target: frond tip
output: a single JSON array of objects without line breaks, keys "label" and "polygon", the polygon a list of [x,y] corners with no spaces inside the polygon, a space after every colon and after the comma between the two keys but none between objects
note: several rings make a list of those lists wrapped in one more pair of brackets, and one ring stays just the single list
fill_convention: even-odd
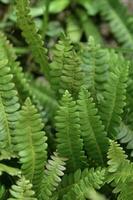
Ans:
[{"label": "frond tip", "polygon": [[56,118],[56,128],[58,132],[57,133],[57,151],[59,154],[59,155],[68,159],[67,163],[68,171],[73,171],[79,168],[83,168],[85,165],[86,160],[83,149],[83,141],[81,138],[80,126],[79,119],[79,114],[78,114],[76,102],[74,101],[73,100],[69,92],[67,91],[66,91],[61,100],[61,103],[57,112]]},{"label": "frond tip", "polygon": [[23,175],[17,182],[16,185],[12,185],[12,188],[10,190],[11,197],[7,199],[10,200],[21,200],[19,199],[24,200],[37,200],[34,196],[35,192],[32,189],[32,185],[28,179],[27,181]]}]

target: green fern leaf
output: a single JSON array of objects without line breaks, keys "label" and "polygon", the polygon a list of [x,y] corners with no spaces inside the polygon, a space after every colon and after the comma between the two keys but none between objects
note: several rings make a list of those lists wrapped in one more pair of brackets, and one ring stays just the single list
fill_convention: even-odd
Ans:
[{"label": "green fern leaf", "polygon": [[79,168],[83,168],[83,167],[85,164],[85,158],[83,150],[83,142],[81,138],[80,137],[81,133],[80,132],[79,118],[77,110],[76,102],[74,101],[73,100],[69,92],[67,91],[66,91],[62,98],[60,106],[57,112],[56,121],[57,137],[57,151],[59,154],[59,155],[68,159],[67,164],[68,169],[69,171],[73,171]]},{"label": "green fern leaf", "polygon": [[22,173],[21,172],[19,169],[8,166],[4,164],[0,163],[0,175],[3,175],[1,174],[6,173],[12,176],[18,176]]},{"label": "green fern leaf", "polygon": [[15,86],[13,82],[13,76],[11,73],[9,62],[1,42],[0,47],[1,52],[0,57],[0,159],[7,158],[11,158],[9,157],[14,156],[13,150],[12,139],[12,132],[14,131],[16,120],[17,122],[18,114],[18,110],[20,106],[19,103],[17,92],[15,88]]},{"label": "green fern leaf", "polygon": [[50,66],[51,84],[54,89],[56,92],[56,94],[63,94],[65,90],[67,90],[75,97],[77,96],[80,86],[83,85],[84,74],[82,68],[81,70],[80,62],[81,64],[79,57],[75,51],[74,52],[74,47],[73,47],[68,37],[62,36],[61,40],[58,43],[55,47],[54,54],[54,59]]},{"label": "green fern leaf", "polygon": [[55,152],[55,155],[53,156],[51,156],[51,160],[49,160],[46,166],[46,171],[45,169],[44,175],[41,186],[41,192],[40,199],[43,200],[50,200],[53,192],[55,191],[58,185],[61,180],[61,178],[60,177],[64,175],[63,171],[65,170],[65,166],[64,168],[65,162],[64,162],[66,159],[59,157]]},{"label": "green fern leaf", "polygon": [[111,71],[108,79],[108,83],[106,85],[104,95],[104,99],[101,103],[100,110],[100,115],[104,125],[105,125],[105,129],[109,136],[114,138],[117,134],[116,127],[117,129],[120,125],[121,119],[121,114],[123,113],[123,109],[125,105],[126,92],[128,73],[128,63],[125,61],[124,60],[122,56],[119,56],[113,52],[111,52],[110,57],[111,58],[110,62],[110,71]]},{"label": "green fern leaf", "polygon": [[96,189],[100,189],[104,183],[105,179],[105,169],[101,169],[99,168],[95,170],[93,169],[87,170],[89,169],[84,169],[82,173],[80,170],[79,170],[74,173],[74,175],[72,174],[69,175],[73,181],[73,183],[67,188],[66,193],[63,197],[63,200],[70,200],[74,199],[79,200],[83,199],[84,200],[90,196],[90,192],[95,188]]},{"label": "green fern leaf", "polygon": [[121,125],[119,129],[119,133],[117,137],[118,140],[120,140],[120,143],[125,144],[127,144],[126,148],[131,150],[131,156],[133,156],[133,132],[131,128],[127,125],[123,123],[121,123]]},{"label": "green fern leaf", "polygon": [[113,182],[112,186],[116,188],[112,191],[115,193],[118,193],[118,200],[131,200],[132,198],[133,193],[132,189],[133,181],[133,163],[130,162],[127,158],[127,156],[123,150],[120,146],[120,145],[113,141],[111,141],[110,144],[110,148],[108,154],[108,160],[109,158],[108,165],[109,165],[108,170],[109,173],[107,177],[108,179],[107,181],[108,183]]},{"label": "green fern leaf", "polygon": [[37,110],[34,105],[33,106],[29,98],[25,101],[25,103],[20,112],[20,116],[16,125],[16,129],[14,133],[14,141],[16,149],[20,158],[20,163],[23,165],[21,166],[22,172],[26,178],[32,182],[35,190],[37,194],[41,184],[41,180],[43,175],[43,169],[46,162],[47,155],[46,148],[47,148],[45,132],[41,131],[43,127],[43,124],[39,114],[38,114]]},{"label": "green fern leaf", "polygon": [[12,185],[12,188],[10,190],[11,197],[7,199],[10,200],[37,200],[34,196],[35,192],[32,189],[32,184],[28,181],[30,180],[26,180],[25,177],[21,177],[17,182],[16,185]]},{"label": "green fern leaf", "polygon": [[16,0],[17,16],[18,23],[20,28],[21,28],[23,36],[24,36],[26,40],[29,45],[30,49],[33,54],[34,57],[36,61],[40,66],[43,73],[48,77],[49,70],[48,69],[48,60],[46,54],[46,49],[44,48],[44,44],[42,38],[41,39],[41,35],[38,34],[37,31],[35,24],[32,19],[32,18],[29,13],[30,13],[29,0]]},{"label": "green fern leaf", "polygon": [[122,5],[118,0],[114,1],[110,0],[109,1],[105,0],[102,0],[97,3],[99,4],[101,11],[101,13],[104,19],[109,22],[109,23],[111,30],[117,39],[119,43],[124,44],[122,45],[126,48],[133,48],[133,38],[132,31],[130,30],[128,22],[129,18],[126,14],[126,11],[124,7],[122,7]]},{"label": "green fern leaf", "polygon": [[[105,161],[106,154],[108,147],[108,140],[106,136],[106,134],[104,130],[104,126],[103,126],[99,116],[98,115],[98,111],[95,106],[89,92],[85,89],[82,89],[79,94],[78,107],[80,119],[81,130],[82,136],[87,154],[89,156],[98,164],[104,165]],[[101,139],[102,137],[102,141]]]},{"label": "green fern leaf", "polygon": [[100,98],[101,98],[102,92],[103,92],[105,88],[105,84],[106,84],[108,79],[109,65],[109,53],[107,49],[103,49],[99,46],[101,45],[97,45],[94,40],[92,36],[91,38],[90,36],[88,45],[84,47],[81,51],[81,61],[82,59],[81,66],[85,73],[85,84],[87,88],[91,91],[93,98],[97,100]]}]

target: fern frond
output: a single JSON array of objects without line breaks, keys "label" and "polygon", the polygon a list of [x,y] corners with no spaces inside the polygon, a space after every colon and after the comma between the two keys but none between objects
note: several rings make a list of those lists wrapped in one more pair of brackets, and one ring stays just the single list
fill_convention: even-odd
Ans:
[{"label": "fern frond", "polygon": [[81,169],[76,170],[74,173],[66,174],[63,176],[62,181],[58,189],[59,199],[62,199],[63,195],[69,193],[71,189],[72,189],[76,186],[74,185],[80,185],[83,183],[81,182],[86,182],[89,186],[91,185],[93,187],[98,189],[104,183],[105,175],[105,169],[98,168],[94,170],[93,168],[91,169],[85,168],[82,172]]},{"label": "fern frond", "polygon": [[46,165],[46,170],[45,170],[41,186],[41,192],[40,199],[43,200],[50,200],[53,193],[56,189],[59,183],[60,181],[61,183],[61,179],[60,177],[64,175],[63,171],[65,170],[65,162],[64,162],[66,159],[59,157],[55,152],[54,156],[51,156],[51,161],[50,159]]},{"label": "fern frond", "polygon": [[59,155],[68,159],[67,164],[68,169],[69,171],[73,171],[79,168],[83,168],[83,167],[85,164],[85,158],[83,150],[83,142],[81,138],[80,137],[81,133],[80,131],[79,118],[76,103],[72,98],[69,92],[67,91],[66,91],[62,98],[59,108],[57,112],[56,119],[56,128],[58,132],[57,133],[57,151],[59,154]]},{"label": "fern frond", "polygon": [[34,57],[36,62],[40,65],[42,72],[48,77],[49,70],[48,63],[48,59],[46,55],[46,49],[44,48],[44,44],[40,34],[39,36],[39,34],[37,32],[36,26],[32,18],[29,13],[30,13],[29,0],[16,0],[17,15],[17,19],[19,26],[22,31],[22,33],[26,40],[29,45],[31,51]]},{"label": "fern frond", "polygon": [[[79,94],[78,107],[80,119],[81,131],[83,140],[88,157],[89,156],[98,164],[104,165],[105,161],[106,154],[108,147],[108,140],[106,136],[106,134],[104,130],[104,126],[103,126],[99,116],[98,115],[98,111],[96,107],[95,108],[95,103],[93,102],[93,98],[91,97],[89,91],[88,93],[87,89],[82,88]],[[102,141],[101,139],[102,137]]]},{"label": "fern frond", "polygon": [[112,0],[106,1],[108,0],[102,0],[98,2],[100,6],[102,17],[103,15],[103,19],[104,19],[109,22],[109,23],[111,30],[115,36],[119,43],[120,43],[126,48],[133,48],[133,38],[132,31],[130,30],[128,22],[129,18],[125,13],[126,13],[124,6],[123,8],[122,6],[118,0],[116,1]]},{"label": "fern frond", "polygon": [[2,45],[2,43],[0,43],[0,52],[1,50],[0,59],[0,159],[7,158],[9,158],[15,154],[13,154],[12,135],[12,131],[14,130],[16,121],[17,121],[18,115],[18,110],[20,106],[18,97],[17,92],[15,88],[15,84],[13,82],[13,75],[11,74],[11,70],[8,58],[7,59],[6,53]]},{"label": "fern frond", "polygon": [[119,130],[119,135],[118,133],[117,139],[120,140],[120,143],[125,144],[127,144],[126,148],[131,150],[131,156],[133,156],[133,131],[129,126],[124,123],[121,123]]},{"label": "fern frond", "polygon": [[14,141],[16,149],[20,158],[21,168],[22,172],[28,180],[30,180],[33,184],[35,190],[37,193],[39,189],[41,184],[41,180],[43,175],[43,169],[46,162],[47,155],[46,148],[47,148],[45,132],[41,131],[43,127],[43,124],[39,114],[38,114],[37,110],[34,105],[33,106],[29,98],[25,101],[25,103],[20,112],[20,116],[16,125],[16,129],[14,133]]},{"label": "fern frond", "polygon": [[[71,185],[67,188],[66,193],[63,197],[63,200],[70,200],[74,199],[78,200],[82,199],[85,200],[90,195],[89,192],[92,189],[100,189],[104,183],[105,179],[105,169],[103,169],[97,168],[96,170],[92,169],[88,170],[89,169],[84,169],[82,173],[81,170],[76,171],[74,174],[71,174],[69,175],[73,182],[72,181]],[[70,183],[71,182],[67,183],[70,184]],[[69,178],[68,181],[70,180]]]},{"label": "fern frond", "polygon": [[100,110],[101,119],[102,119],[104,126],[105,124],[105,129],[109,136],[114,138],[117,134],[116,128],[118,128],[120,124],[121,120],[121,114],[123,113],[123,109],[125,105],[126,92],[128,73],[128,64],[124,59],[122,56],[119,56],[113,52],[112,51],[110,56],[112,57],[110,61],[110,71],[111,71],[108,79],[108,83],[106,85],[104,95],[104,99],[101,103]]},{"label": "fern frond", "polygon": [[11,69],[11,71],[13,75],[13,80],[14,82],[20,97],[21,97],[22,100],[25,96],[29,95],[29,83],[25,76],[25,75],[22,68],[20,64],[17,60],[17,55],[16,57],[15,51],[12,45],[9,41],[4,34],[5,33],[0,32],[0,38],[1,44],[3,47],[5,51],[7,57],[9,61],[9,65]]},{"label": "fern frond", "polygon": [[11,189],[10,190],[11,197],[7,199],[10,200],[37,200],[34,196],[35,192],[32,189],[32,185],[29,180],[26,180],[25,177],[22,176],[17,182],[16,185],[12,185]]},{"label": "fern frond", "polygon": [[93,37],[91,37],[90,36],[88,45],[84,47],[81,51],[81,60],[82,60],[81,64],[82,68],[85,73],[85,83],[86,87],[90,90],[94,99],[98,100],[102,96],[102,92],[103,92],[105,88],[105,84],[106,84],[108,79],[109,65],[109,53],[107,49],[102,49],[99,44],[98,46],[95,42]]},{"label": "fern frond", "polygon": [[82,69],[81,69],[79,56],[77,54],[74,50],[74,48],[71,43],[70,39],[68,37],[62,36],[62,38],[55,47],[54,53],[54,57],[53,61],[50,66],[51,84],[57,94],[63,94],[65,90],[67,90],[71,93],[73,97],[77,96],[80,86],[83,85],[84,74]]},{"label": "fern frond", "polygon": [[19,169],[8,166],[4,164],[0,163],[0,175],[3,175],[1,174],[6,173],[12,176],[18,176],[22,173],[21,172]]},{"label": "fern frond", "polygon": [[109,165],[108,170],[109,173],[107,177],[108,177],[108,183],[113,182],[113,186],[114,188],[115,186],[114,193],[119,193],[118,200],[131,200],[132,198],[133,192],[131,188],[133,184],[133,163],[130,162],[127,158],[124,151],[123,150],[120,146],[120,145],[113,141],[111,141],[110,144],[110,148],[108,154],[108,160],[109,158],[108,165]]}]

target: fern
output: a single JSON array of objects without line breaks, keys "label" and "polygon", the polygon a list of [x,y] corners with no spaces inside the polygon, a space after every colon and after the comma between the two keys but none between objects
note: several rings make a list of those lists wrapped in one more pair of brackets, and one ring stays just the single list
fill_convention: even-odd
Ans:
[{"label": "fern", "polygon": [[7,173],[12,176],[18,176],[22,173],[21,172],[19,169],[8,166],[4,164],[0,163],[0,175],[4,174],[2,173]]},{"label": "fern", "polygon": [[42,200],[46,200],[51,199],[52,194],[56,189],[58,185],[61,180],[61,178],[60,177],[64,175],[63,171],[65,170],[65,166],[64,168],[65,163],[65,159],[58,157],[58,155],[56,154],[53,156],[51,156],[51,160],[49,160],[46,166],[46,171],[45,169],[44,175],[41,186],[41,192],[40,199]]},{"label": "fern", "polygon": [[[88,156],[89,156],[98,164],[104,165],[106,154],[108,147],[108,140],[106,136],[106,134],[104,130],[104,126],[103,126],[99,116],[97,115],[98,111],[95,107],[95,103],[94,105],[93,100],[90,95],[90,94],[86,89],[82,89],[79,94],[78,107],[80,119],[81,129],[81,131],[86,151]],[[102,137],[102,141],[101,139]]]},{"label": "fern", "polygon": [[30,87],[28,80],[26,78],[22,68],[20,65],[20,64],[17,60],[17,55],[16,57],[15,51],[12,45],[6,37],[1,31],[0,33],[0,40],[5,52],[7,57],[9,61],[9,65],[11,69],[13,76],[13,80],[18,91],[19,95],[21,98],[21,99],[25,98],[25,96],[29,95],[29,85]]},{"label": "fern", "polygon": [[[66,174],[63,176],[62,181],[58,189],[59,197],[59,199],[62,199],[63,195],[66,196],[67,196],[68,193],[74,189],[77,184],[79,186],[83,184],[81,183],[86,183],[86,185],[90,186],[90,185],[95,188],[100,188],[103,183],[104,183],[105,175],[105,169],[98,168],[94,170],[92,167],[91,169],[85,168],[82,172],[81,169],[76,170],[74,173]],[[65,194],[67,195],[64,195]]]},{"label": "fern", "polygon": [[130,200],[132,199],[133,191],[131,190],[131,186],[133,183],[133,179],[131,178],[133,174],[133,163],[130,163],[129,159],[128,161],[124,151],[123,150],[120,146],[120,145],[113,141],[111,141],[110,150],[109,148],[108,157],[109,161],[108,162],[109,167],[108,168],[109,175],[108,176],[108,184],[109,182],[113,182],[113,184],[114,188],[115,186],[114,193],[119,193],[118,199],[121,200]]},{"label": "fern", "polygon": [[43,73],[48,77],[48,72],[49,74],[48,67],[48,59],[46,55],[46,50],[44,47],[43,41],[41,37],[42,36],[38,34],[37,31],[35,24],[32,19],[29,13],[30,13],[29,0],[16,0],[17,16],[18,23],[20,28],[21,28],[23,35],[24,36],[26,40],[29,45],[30,49],[31,50],[34,57],[36,61],[40,66]]},{"label": "fern", "polygon": [[[69,199],[75,199],[73,198],[80,199],[84,199],[84,200],[90,196],[89,192],[94,188],[99,190],[104,183],[105,175],[105,170],[103,169],[98,168],[98,169],[94,171],[94,169],[89,170],[87,169],[83,170],[83,172],[82,172],[79,170],[74,173],[74,174],[70,175],[70,178],[73,179],[73,183],[69,186],[67,193],[65,194],[63,198],[64,200]],[[69,184],[68,182],[67,184]]]},{"label": "fern", "polygon": [[125,8],[120,4],[119,0],[113,1],[115,0],[108,0],[110,1],[102,0],[99,2],[101,13],[104,19],[109,22],[109,23],[111,30],[117,39],[119,43],[121,43],[124,47],[128,48],[132,48],[133,44],[133,38],[132,31],[130,29],[131,25],[131,23],[129,27],[129,18],[126,14],[125,15],[126,11]]},{"label": "fern", "polygon": [[111,52],[110,69],[110,75],[108,81],[108,82],[106,85],[104,95],[104,99],[101,104],[100,108],[100,112],[101,118],[105,126],[105,130],[106,130],[109,136],[115,138],[117,134],[116,128],[118,128],[120,124],[121,120],[121,114],[123,113],[123,109],[125,104],[126,92],[127,81],[128,73],[128,63],[125,61],[124,61],[123,57],[117,55],[113,52]]},{"label": "fern", "polygon": [[37,112],[37,110],[33,104],[32,106],[32,104],[29,98],[25,101],[25,103],[20,112],[20,116],[17,124],[16,125],[16,129],[14,133],[14,141],[16,149],[20,158],[20,160],[22,172],[28,180],[30,180],[33,184],[34,188],[38,194],[39,187],[40,188],[42,176],[43,174],[43,168],[45,164],[46,160],[46,148],[47,146],[46,141],[46,137],[44,131],[41,131],[43,127],[42,120],[41,122],[40,116]]},{"label": "fern", "polygon": [[34,192],[32,189],[32,185],[29,181],[24,178],[26,177],[22,177],[17,181],[16,185],[12,185],[12,187],[10,191],[11,197],[7,199],[10,200],[37,200],[34,196],[35,193]]},{"label": "fern", "polygon": [[1,158],[0,159],[6,158],[10,158],[14,153],[13,154],[12,135],[12,131],[14,130],[16,121],[18,117],[18,110],[20,106],[18,100],[17,92],[15,88],[15,86],[13,82],[13,75],[11,74],[11,70],[9,66],[9,61],[7,57],[4,49],[1,43],[0,46],[1,51],[0,58],[0,156]]},{"label": "fern", "polygon": [[73,171],[79,168],[83,168],[84,165],[85,167],[85,158],[83,150],[83,142],[81,138],[80,137],[81,133],[80,131],[79,118],[77,110],[76,102],[74,101],[73,100],[69,92],[67,91],[66,91],[62,98],[59,108],[57,112],[56,119],[56,128],[58,132],[57,133],[57,151],[59,154],[59,155],[68,159],[67,164],[69,171]]},{"label": "fern", "polygon": [[75,97],[77,96],[79,89],[80,86],[83,85],[84,74],[83,71],[80,66],[80,60],[71,43],[71,42],[68,37],[62,36],[62,38],[59,42],[55,47],[54,54],[54,60],[51,64],[50,67],[51,83],[58,96],[58,94],[59,91],[59,94],[63,94],[65,90],[67,90]]},{"label": "fern", "polygon": [[101,98],[102,92],[103,92],[105,88],[105,84],[106,84],[108,79],[109,65],[109,53],[107,49],[102,49],[99,44],[98,46],[95,42],[93,37],[91,37],[90,36],[88,45],[81,51],[81,59],[82,61],[81,66],[85,73],[85,84],[87,88],[91,91],[93,97],[97,100],[98,100]]},{"label": "fern", "polygon": [[131,150],[131,156],[133,156],[133,132],[131,128],[127,125],[123,123],[122,122],[119,130],[119,133],[117,137],[118,140],[120,140],[120,143],[125,144],[127,144],[126,148]]}]

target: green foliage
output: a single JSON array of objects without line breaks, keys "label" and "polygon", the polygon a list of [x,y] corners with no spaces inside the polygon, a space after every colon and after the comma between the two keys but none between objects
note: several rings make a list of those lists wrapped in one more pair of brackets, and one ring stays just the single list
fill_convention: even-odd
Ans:
[{"label": "green foliage", "polygon": [[51,82],[54,90],[58,93],[63,94],[66,89],[74,96],[72,97],[76,97],[78,93],[80,87],[83,83],[84,75],[83,71],[81,68],[80,64],[81,64],[79,56],[78,56],[73,47],[69,38],[63,35],[62,38],[62,40],[58,42],[59,43],[55,46],[54,55],[54,60],[51,64],[50,67],[51,71],[50,72]]},{"label": "green foliage", "polygon": [[[113,141],[111,141],[110,150],[109,148],[108,157],[109,161],[108,162],[109,167],[108,168],[109,175],[108,176],[108,182],[112,182],[113,180],[113,187],[115,187],[114,192],[115,193],[119,193],[118,198],[118,200],[131,200],[132,198],[133,192],[131,188],[132,188],[133,182],[132,176],[133,172],[133,163],[132,163],[128,160],[126,155],[122,148],[121,149],[120,145]],[[119,156],[119,160],[118,158]]]},{"label": "green foliage", "polygon": [[60,181],[61,183],[61,179],[60,177],[64,175],[63,171],[65,170],[65,166],[64,168],[65,163],[65,159],[64,159],[60,157],[55,153],[54,156],[51,156],[51,161],[50,159],[46,165],[46,170],[45,170],[41,186],[41,193],[39,197],[39,199],[43,200],[47,200],[52,198],[51,197],[53,193],[56,189],[59,183]]},{"label": "green foliage", "polygon": [[22,165],[21,169],[26,178],[32,182],[34,187],[37,192],[39,189],[43,173],[43,168],[46,161],[47,156],[46,147],[47,149],[46,139],[47,139],[43,130],[42,132],[43,124],[40,118],[40,116],[37,112],[37,109],[32,104],[29,98],[25,102],[25,103],[20,112],[20,116],[16,125],[16,129],[14,133],[14,137],[15,149],[17,151],[20,158],[20,162]]},{"label": "green foliage", "polygon": [[123,107],[125,106],[126,90],[127,85],[128,69],[128,64],[121,55],[120,57],[113,52],[111,52],[110,57],[111,57],[110,62],[110,72],[111,70],[108,80],[108,84],[107,82],[106,87],[104,93],[104,99],[101,104],[100,110],[100,114],[103,122],[105,126],[105,129],[110,137],[112,138],[116,138],[117,134],[116,128],[120,126],[121,119],[121,115],[123,112]]},{"label": "green foliage", "polygon": [[[133,81],[133,73],[132,56],[128,55],[129,51],[122,54],[115,52],[126,50],[118,48],[117,51],[107,49],[107,40],[111,48],[116,42],[113,37],[114,35],[118,42],[126,48],[130,48],[130,53],[132,53],[133,37],[133,17],[119,0],[77,0],[73,1],[67,0],[38,1],[18,0],[12,1],[1,1],[0,8],[0,13],[2,13],[0,25],[0,76],[0,200],[8,200],[88,200],[105,200],[106,198],[116,200],[132,200],[133,194],[133,165],[132,161],[133,147],[133,89],[132,85]],[[28,45],[28,48],[21,35],[21,31]],[[113,36],[108,28],[109,23]],[[14,22],[17,22],[18,26],[14,26]],[[108,23],[103,25],[103,20]],[[16,14],[12,12],[16,8]],[[103,18],[99,18],[100,12]],[[118,143],[122,143],[122,148]],[[8,7],[7,11],[3,10]],[[61,34],[62,29],[64,33]]]},{"label": "green foliage", "polygon": [[44,47],[43,41],[41,37],[42,36],[38,34],[37,31],[35,24],[32,19],[29,13],[30,13],[29,0],[22,0],[18,1],[16,0],[17,14],[18,23],[20,27],[22,30],[23,36],[24,36],[26,40],[29,45],[30,49],[31,50],[36,61],[40,66],[43,73],[47,76],[48,76],[48,64],[47,60],[46,51]]},{"label": "green foliage", "polygon": [[17,181],[16,185],[12,185],[12,187],[10,191],[11,197],[7,199],[10,200],[20,200],[18,199],[24,200],[28,199],[33,200],[37,200],[34,196],[35,193],[34,192],[32,189],[32,185],[29,181],[24,178],[26,177],[22,177]]},{"label": "green foliage", "polygon": [[10,158],[14,154],[13,152],[12,137],[12,133],[14,129],[18,116],[18,112],[17,112],[20,106],[18,97],[17,92],[15,88],[15,84],[13,82],[13,77],[9,63],[8,57],[7,57],[4,49],[2,43],[0,45],[1,52],[0,57],[0,159],[6,158]]},{"label": "green foliage", "polygon": [[126,8],[123,6],[122,5],[119,0],[113,1],[115,0],[111,0],[105,1],[107,0],[103,0],[99,1],[101,13],[104,19],[109,22],[109,23],[111,30],[116,38],[117,38],[118,42],[120,42],[124,47],[128,48],[132,48],[133,44],[133,37],[132,32],[130,29],[131,25],[132,26],[129,22],[130,21],[130,17],[126,14],[127,12]]},{"label": "green foliage", "polygon": [[[106,154],[108,147],[108,140],[106,136],[106,134],[104,130],[104,126],[103,126],[99,116],[98,115],[98,111],[96,107],[95,108],[95,103],[93,102],[93,98],[91,97],[89,92],[85,89],[82,89],[79,94],[78,106],[79,114],[80,118],[81,132],[83,139],[86,151],[88,156],[90,156],[97,164],[104,165]],[[101,139],[102,137],[102,141]]]},{"label": "green foliage", "polygon": [[80,136],[81,135],[80,128],[79,116],[78,113],[76,103],[72,98],[69,92],[67,91],[66,91],[61,100],[61,102],[59,108],[57,112],[56,119],[57,139],[57,151],[59,154],[59,155],[68,159],[67,164],[69,171],[73,171],[79,168],[83,168],[83,166],[85,166],[86,159],[84,155],[83,146],[83,142]]},{"label": "green foliage", "polygon": [[91,91],[93,97],[98,100],[101,96],[102,93],[105,89],[105,84],[106,84],[108,79],[109,65],[109,53],[107,49],[102,49],[99,44],[96,44],[94,38],[90,36],[88,45],[84,47],[81,51],[81,58],[82,62],[81,65],[86,75],[85,78],[85,84],[87,88]]}]

